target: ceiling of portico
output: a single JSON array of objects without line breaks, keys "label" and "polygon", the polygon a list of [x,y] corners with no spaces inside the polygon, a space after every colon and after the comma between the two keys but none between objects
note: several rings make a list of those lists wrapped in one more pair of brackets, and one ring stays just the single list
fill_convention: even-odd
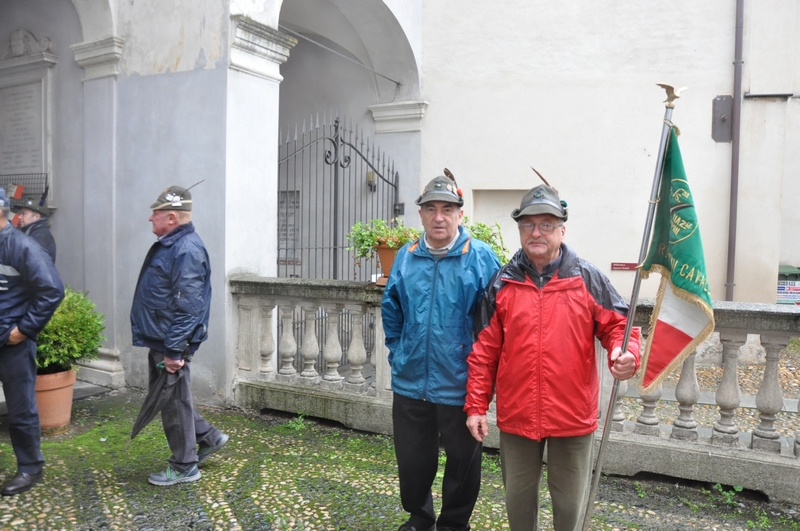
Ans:
[{"label": "ceiling of portico", "polygon": [[280,25],[312,38],[319,36],[339,47],[364,65],[388,77],[401,82],[400,88],[396,90],[395,85],[385,80],[377,80],[378,102],[416,98],[419,93],[418,64],[406,33],[389,7],[381,0],[293,0],[283,4],[280,16]]},{"label": "ceiling of portico", "polygon": [[83,37],[83,42],[92,42],[107,38],[116,35],[116,28],[114,15],[114,11],[109,0],[72,0],[79,17],[82,29]]}]

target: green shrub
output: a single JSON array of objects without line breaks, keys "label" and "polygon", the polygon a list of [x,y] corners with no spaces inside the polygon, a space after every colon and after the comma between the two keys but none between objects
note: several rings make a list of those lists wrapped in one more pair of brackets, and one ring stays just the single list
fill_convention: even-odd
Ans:
[{"label": "green shrub", "polygon": [[82,292],[66,287],[65,297],[51,319],[37,338],[37,365],[39,374],[48,374],[72,369],[79,360],[97,359],[100,344],[105,338],[102,334],[105,327],[103,314],[97,312],[94,303]]},{"label": "green shrub", "polygon": [[480,240],[488,244],[493,250],[497,256],[501,264],[504,265],[510,260],[509,250],[505,247],[501,232],[501,228],[496,221],[493,227],[481,222],[471,222],[466,215],[463,220],[463,225],[468,231],[473,238]]}]

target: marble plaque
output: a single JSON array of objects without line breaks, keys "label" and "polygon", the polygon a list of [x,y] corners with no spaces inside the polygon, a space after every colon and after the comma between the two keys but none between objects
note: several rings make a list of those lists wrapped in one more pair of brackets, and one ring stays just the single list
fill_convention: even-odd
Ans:
[{"label": "marble plaque", "polygon": [[296,215],[300,206],[300,191],[294,190],[280,191],[278,205],[279,217],[279,254],[278,263],[281,265],[301,265],[302,261],[296,254],[297,236],[297,226]]},{"label": "marble plaque", "polygon": [[45,173],[43,151],[43,124],[42,85],[40,81],[0,89],[0,174]]}]

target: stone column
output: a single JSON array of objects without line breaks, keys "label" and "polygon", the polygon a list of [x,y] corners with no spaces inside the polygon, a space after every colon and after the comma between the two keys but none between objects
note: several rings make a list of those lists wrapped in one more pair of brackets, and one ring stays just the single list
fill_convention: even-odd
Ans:
[{"label": "stone column", "polygon": [[338,371],[343,352],[339,338],[339,327],[342,314],[343,304],[327,304],[323,305],[326,310],[328,323],[325,343],[323,349],[323,357],[326,362],[326,370],[319,385],[324,389],[335,390],[341,390],[343,387],[343,378]]},{"label": "stone column", "polygon": [[367,360],[366,349],[364,344],[363,335],[364,308],[360,306],[349,309],[352,316],[352,332],[351,341],[348,350],[348,360],[351,372],[347,378],[344,387],[347,391],[358,393],[365,391],[367,387],[366,381],[362,373],[363,365]]},{"label": "stone column", "polygon": [[297,350],[297,344],[294,335],[293,323],[294,317],[294,306],[288,305],[279,307],[282,330],[278,346],[279,364],[279,369],[276,378],[277,381],[291,384],[296,382],[297,378],[297,371],[294,365],[295,357]]},{"label": "stone column", "polygon": [[[83,85],[83,122],[84,168],[83,172],[84,212],[96,214],[84,216],[83,240],[84,260],[84,286],[99,310],[105,315],[106,347],[100,350],[100,359],[82,364],[85,368],[80,373],[81,380],[112,387],[120,387],[125,385],[124,370],[120,360],[120,334],[116,327],[117,322],[123,322],[124,316],[116,314],[122,306],[115,303],[117,288],[116,272],[117,268],[116,245],[116,218],[119,213],[115,191],[116,169],[117,79],[124,41],[120,37],[112,36],[98,41],[81,43],[71,46],[76,62],[86,70]],[[88,242],[103,242],[96,245]]]},{"label": "stone column", "polygon": [[[275,252],[277,248],[278,136],[280,67],[288,58],[290,50],[298,41],[273,28],[241,15],[234,15],[230,21],[226,105],[226,118],[220,134],[225,136],[225,192],[220,211],[224,225],[224,263],[215,262],[216,267],[223,267],[226,279],[232,273],[246,272],[262,276],[274,276],[277,271]],[[284,332],[279,346],[280,366],[275,379],[283,382],[296,380],[298,376],[290,358],[298,348],[293,344],[291,320],[286,321],[284,312]],[[226,282],[224,293],[218,295],[229,298],[226,302],[225,330],[234,330],[236,316],[230,299],[231,295]],[[226,334],[226,368],[233,370],[236,342],[233,334]],[[226,396],[232,396],[231,385],[226,391]],[[223,377],[221,381],[232,382],[231,378]],[[254,246],[254,234],[259,239]]]},{"label": "stone column", "polygon": [[746,333],[742,332],[720,330],[720,340],[723,346],[723,376],[716,393],[716,401],[719,408],[720,418],[713,428],[712,437],[712,444],[736,447],[739,443],[738,434],[739,430],[734,421],[735,413],[741,402],[741,395],[737,373],[739,350],[746,340]]},{"label": "stone column", "polygon": [[676,399],[680,405],[678,406],[680,413],[678,419],[674,420],[671,438],[681,440],[696,441],[698,437],[697,423],[693,418],[693,409],[699,400],[700,394],[699,386],[697,380],[695,364],[696,352],[692,352],[683,363],[680,378],[675,391]]},{"label": "stone column", "polygon": [[760,414],[760,424],[753,433],[752,444],[752,449],[776,453],[781,453],[781,442],[780,435],[775,428],[776,419],[783,406],[783,399],[778,374],[780,353],[788,344],[790,336],[761,334],[761,344],[766,350],[766,364],[763,379],[756,396],[756,405]]},{"label": "stone column", "polygon": [[315,385],[319,383],[320,377],[316,367],[317,360],[320,353],[316,327],[319,305],[314,301],[304,303],[301,307],[301,317],[304,321],[303,338],[300,353],[303,359],[303,367],[300,373],[298,380],[302,385]]},{"label": "stone column", "polygon": [[658,385],[651,393],[645,395],[641,395],[641,399],[643,406],[643,410],[637,419],[634,429],[634,433],[653,436],[659,436],[660,429],[659,427],[660,421],[658,417],[654,412],[662,395],[662,386]]}]

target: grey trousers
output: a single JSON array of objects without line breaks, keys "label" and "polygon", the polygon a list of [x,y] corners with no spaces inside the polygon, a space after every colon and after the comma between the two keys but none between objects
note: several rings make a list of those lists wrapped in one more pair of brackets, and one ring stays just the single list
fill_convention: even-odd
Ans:
[{"label": "grey trousers", "polygon": [[[222,435],[221,431],[202,418],[194,408],[190,388],[191,380],[190,376],[191,362],[186,362],[180,370],[184,373],[175,392],[175,399],[164,407],[161,413],[163,427],[172,456],[169,461],[172,469],[182,473],[188,471],[197,461],[197,446],[201,442],[212,446]],[[157,364],[163,360],[165,354],[151,349],[149,353],[149,382],[151,386],[158,376]]]},{"label": "grey trousers", "polygon": [[538,531],[539,491],[542,474],[543,457],[546,445],[547,451],[547,480],[553,506],[553,527],[555,531],[575,531],[581,528],[590,487],[593,434],[575,437],[557,438],[553,437],[538,441],[507,433],[500,432],[501,465],[506,493],[506,507],[511,531]]}]

